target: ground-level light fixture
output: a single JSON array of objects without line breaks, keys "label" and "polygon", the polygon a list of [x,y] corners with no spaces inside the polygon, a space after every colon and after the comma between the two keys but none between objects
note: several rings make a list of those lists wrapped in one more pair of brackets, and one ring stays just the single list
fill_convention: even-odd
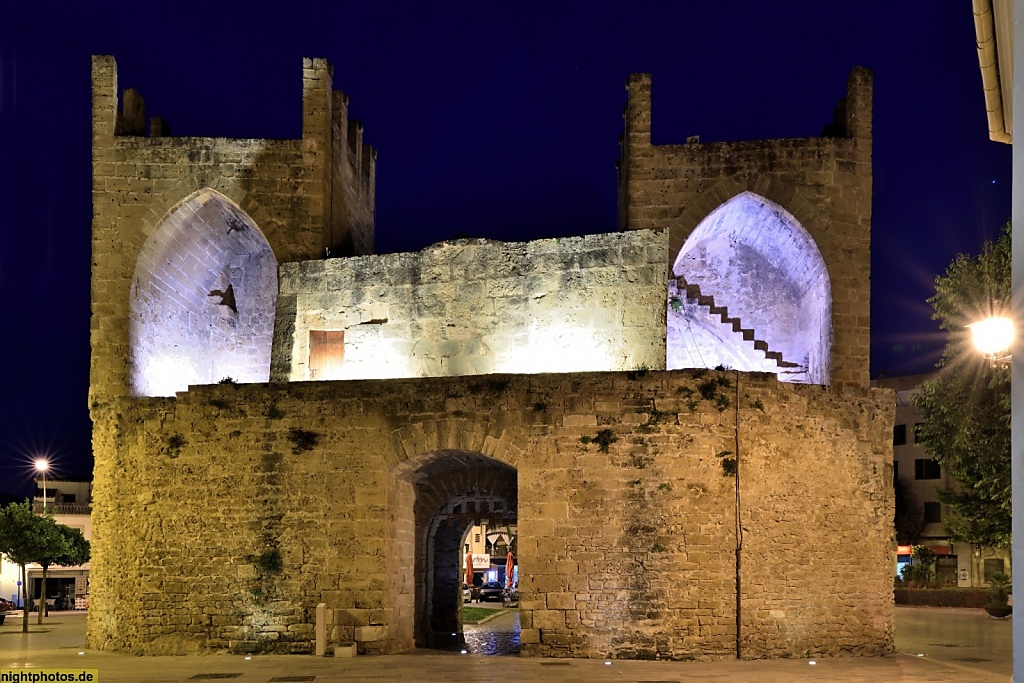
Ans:
[{"label": "ground-level light fixture", "polygon": [[1010,348],[1015,336],[1013,321],[1006,317],[990,317],[967,326],[971,333],[972,341],[976,349],[984,356],[995,363],[1008,361],[1010,357]]},{"label": "ground-level light fixture", "polygon": [[43,458],[37,458],[34,463],[36,471],[42,474],[43,484],[43,507],[45,510],[47,497],[46,486],[46,473],[49,468],[49,463],[47,459]]}]

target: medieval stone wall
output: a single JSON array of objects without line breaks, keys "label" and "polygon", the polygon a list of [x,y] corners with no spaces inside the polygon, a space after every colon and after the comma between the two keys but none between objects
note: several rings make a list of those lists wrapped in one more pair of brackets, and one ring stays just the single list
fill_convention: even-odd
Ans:
[{"label": "medieval stone wall", "polygon": [[[168,137],[169,125],[155,116],[147,131],[145,104],[138,92],[125,89],[119,109],[116,62],[109,56],[93,57],[93,223],[91,403],[129,392],[128,362],[130,292],[138,258],[165,218],[190,199],[211,191],[245,215],[269,245],[277,263],[321,257],[329,246],[337,253],[344,247],[372,250],[374,186],[373,150],[362,143],[361,126],[347,124],[347,100],[332,90],[330,65],[322,58],[303,61],[302,139],[292,140]],[[191,285],[183,278],[180,287]]]},{"label": "medieval stone wall", "polygon": [[[665,348],[667,232],[645,230],[513,243],[474,239],[443,242],[419,252],[302,262],[282,265],[272,379],[282,381],[461,375],[497,372],[553,372],[664,368]],[[310,368],[312,331],[331,331],[344,334],[343,357],[330,370]]]},{"label": "medieval stone wall", "polygon": [[[870,230],[872,186],[871,141],[872,76],[869,70],[857,68],[850,74],[846,96],[836,109],[834,122],[826,127],[825,135],[813,138],[678,144],[651,144],[651,76],[637,73],[629,79],[619,183],[619,222],[622,229],[667,228],[670,232],[669,253],[671,266],[690,235],[714,209],[747,191],[767,199],[791,213],[813,239],[826,265],[831,286],[831,354],[828,383],[846,386],[869,386]],[[759,299],[759,310],[775,311],[773,299]],[[718,291],[703,291],[714,295],[719,305],[731,305]],[[732,272],[739,273],[744,268],[737,262]]]},{"label": "medieval stone wall", "polygon": [[[174,398],[116,399],[96,408],[93,559],[88,639],[89,647],[152,654],[226,648],[236,651],[309,652],[312,646],[315,605],[328,603],[335,640],[355,640],[363,653],[407,650],[425,621],[415,575],[421,529],[418,487],[443,473],[416,463],[444,463],[443,486],[449,496],[489,487],[484,478],[469,474],[490,462],[517,470],[522,639],[525,654],[553,656],[721,659],[735,656],[738,644],[743,657],[875,655],[891,651],[893,634],[890,544],[893,512],[891,456],[892,394],[886,390],[781,384],[772,375],[680,371],[525,375],[196,387]],[[741,559],[737,602],[736,547]]]}]

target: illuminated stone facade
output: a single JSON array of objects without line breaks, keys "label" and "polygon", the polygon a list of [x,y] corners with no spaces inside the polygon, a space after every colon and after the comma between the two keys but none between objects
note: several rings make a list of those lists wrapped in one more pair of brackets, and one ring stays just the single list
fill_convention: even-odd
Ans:
[{"label": "illuminated stone facade", "polygon": [[[405,253],[283,264],[278,309],[278,331],[272,380],[285,381],[464,375],[507,372],[526,373],[664,368],[667,232],[648,230],[514,243],[469,239],[437,244],[415,254]],[[309,366],[311,332],[318,330],[343,332],[344,359],[330,371],[317,374]]]},{"label": "illuminated stone facade", "polygon": [[[459,603],[460,541],[470,522],[448,526],[449,502],[483,490],[518,516],[522,638],[524,653],[549,656],[723,659],[735,656],[737,633],[736,566],[737,520],[742,524],[740,646],[744,657],[879,655],[892,649],[891,535],[892,531],[891,393],[782,384],[772,376],[730,372],[660,372],[514,375],[197,387],[174,398],[118,399],[97,412],[95,537],[89,645],[157,655],[227,647],[235,651],[310,652],[314,605],[327,602],[334,624],[331,642],[356,641],[362,653],[394,652],[429,643],[434,632],[454,627]],[[281,571],[261,570],[259,557],[274,550],[282,557]],[[738,449],[740,479],[725,471]],[[434,555],[447,538],[451,552]]]},{"label": "illuminated stone facade", "polygon": [[[93,299],[91,400],[96,468],[89,646],[147,654],[203,651],[310,652],[317,604],[326,603],[332,643],[355,642],[360,653],[396,652],[434,643],[461,628],[460,570],[465,533],[484,518],[517,524],[524,652],[532,655],[701,659],[885,653],[892,650],[891,533],[891,392],[867,388],[867,270],[850,271],[869,258],[870,142],[862,135],[870,78],[855,71],[843,130],[815,141],[742,143],[742,172],[724,161],[695,163],[670,198],[649,181],[684,169],[673,160],[696,149],[645,148],[637,138],[644,78],[632,79],[621,181],[625,232],[522,243],[456,239],[413,254],[373,255],[374,159],[322,59],[303,62],[303,131],[301,140],[174,139],[162,119],[146,124],[141,96],[125,90],[119,113],[114,59],[93,59]],[[730,371],[675,370],[715,344],[719,334]],[[784,149],[817,148],[832,174]],[[689,322],[703,329],[691,350],[673,339]],[[775,327],[767,340],[745,326]],[[807,187],[794,185],[801,164]],[[802,387],[779,379],[826,384]]]}]

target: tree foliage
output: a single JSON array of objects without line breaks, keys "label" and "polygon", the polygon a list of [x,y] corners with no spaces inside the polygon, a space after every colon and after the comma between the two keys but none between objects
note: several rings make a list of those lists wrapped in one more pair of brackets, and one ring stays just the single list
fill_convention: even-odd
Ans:
[{"label": "tree foliage", "polygon": [[991,364],[971,347],[967,325],[993,315],[1007,314],[1010,300],[1011,256],[1010,228],[1008,223],[997,241],[986,244],[979,256],[958,255],[944,274],[936,279],[936,294],[928,300],[933,308],[933,317],[949,335],[937,376],[923,384],[913,400],[924,418],[919,434],[927,451],[959,484],[959,491],[938,491],[939,500],[950,506],[950,513],[943,523],[952,540],[992,546],[1003,546],[1009,544],[1011,525],[1010,429],[1010,379],[1008,367]]},{"label": "tree foliage", "polygon": [[935,577],[934,567],[937,555],[929,548],[916,544],[912,549],[912,564],[904,568],[902,577],[910,586],[919,588],[926,587],[932,582]]},{"label": "tree foliage", "polygon": [[[30,503],[12,503],[0,511],[0,554],[21,567],[23,605],[28,606],[27,584],[25,566],[31,563],[41,564],[44,568],[44,578],[46,568],[52,565],[74,566],[88,562],[90,553],[89,544],[80,531],[55,522],[52,516],[38,515],[33,512]],[[23,610],[23,631],[28,631],[28,609]]]},{"label": "tree foliage", "polygon": [[45,541],[42,545],[42,550],[33,561],[42,567],[41,595],[44,599],[37,614],[37,623],[42,623],[43,616],[47,611],[45,600],[47,593],[46,587],[48,570],[51,565],[68,566],[76,566],[89,561],[90,550],[89,545],[81,531],[58,523],[51,517],[44,515],[41,520],[40,532]]},{"label": "tree foliage", "polygon": [[895,504],[895,524],[896,540],[899,545],[911,545],[918,542],[925,525],[921,506],[916,497],[903,480],[898,479],[894,482]]}]

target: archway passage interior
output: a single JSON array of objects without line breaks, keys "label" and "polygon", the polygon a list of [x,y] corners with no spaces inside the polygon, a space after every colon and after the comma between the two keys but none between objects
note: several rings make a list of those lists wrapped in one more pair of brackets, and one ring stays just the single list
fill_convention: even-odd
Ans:
[{"label": "archway passage interior", "polygon": [[148,238],[138,258],[131,287],[129,319],[130,366],[129,371],[133,396],[166,396],[185,389],[190,385],[215,383],[228,377],[237,382],[268,382],[277,289],[277,262],[265,237],[249,217],[219,193],[206,188],[190,197],[169,212]]},{"label": "archway passage interior", "polygon": [[814,240],[796,218],[776,203],[750,192],[740,193],[710,213],[689,236],[675,260],[668,296],[667,369],[726,366],[743,371],[775,372],[781,381],[829,384],[831,374],[832,312],[831,287],[826,265]]},{"label": "archway passage interior", "polygon": [[395,582],[398,640],[407,647],[445,646],[462,633],[462,585],[465,572],[463,546],[467,533],[473,525],[487,519],[493,525],[516,522],[518,499],[518,477],[514,467],[477,452],[442,450],[411,458],[391,469],[392,536],[387,570]]}]

